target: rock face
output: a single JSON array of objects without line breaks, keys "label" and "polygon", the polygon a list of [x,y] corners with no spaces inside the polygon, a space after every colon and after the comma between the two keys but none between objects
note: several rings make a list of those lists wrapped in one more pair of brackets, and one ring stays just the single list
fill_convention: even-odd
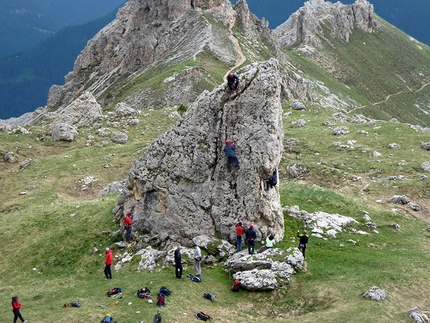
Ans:
[{"label": "rock face", "polygon": [[340,38],[346,41],[348,41],[353,29],[356,27],[360,28],[367,32],[372,32],[375,25],[373,18],[374,13],[374,9],[372,4],[365,0],[358,0],[353,4],[345,5],[340,2],[333,3],[322,0],[311,0],[305,2],[304,6],[294,13],[287,21],[276,28],[275,33],[278,37],[281,47],[285,47],[295,45],[306,45],[317,48],[321,46],[320,41],[315,35],[323,36],[325,22],[328,22],[330,30],[331,36]]},{"label": "rock face", "polygon": [[[84,87],[91,92],[102,106],[112,103],[111,98],[121,96],[121,89],[131,83],[140,82],[144,73],[159,64],[156,73],[191,59],[196,59],[196,55],[208,52],[216,59],[228,65],[234,65],[239,56],[234,38],[229,35],[226,28],[230,25],[234,25],[238,16],[229,0],[176,0],[129,0],[118,12],[116,19],[100,31],[88,44],[76,60],[73,71],[66,76],[66,84],[62,86],[54,86],[50,89],[47,107],[50,111],[61,105],[66,105],[79,95]],[[193,86],[206,88],[201,83],[213,83],[206,73],[197,68],[191,68],[174,75],[174,83],[163,85],[163,95],[157,94],[159,89],[146,86],[123,98],[124,102],[136,110],[149,105],[159,105],[170,106],[182,103],[189,106],[200,93]],[[225,28],[215,28],[202,14],[210,14],[218,21],[224,24]]]},{"label": "rock face", "polygon": [[[281,81],[277,61],[272,59],[266,63],[248,66],[240,75],[243,84],[238,94],[229,95],[224,85],[217,88],[212,93],[204,92],[190,108],[178,124],[154,141],[146,156],[136,161],[129,174],[127,187],[121,194],[114,210],[115,219],[119,224],[127,210],[133,209],[133,230],[154,235],[153,239],[161,245],[171,241],[178,241],[185,245],[191,245],[193,237],[202,234],[210,236],[218,235],[223,239],[233,242],[235,238],[235,224],[240,220],[246,225],[254,223],[260,238],[262,234],[273,233],[278,241],[283,238],[284,224],[277,187],[266,192],[262,178],[269,176],[280,162],[283,146],[282,108],[280,101]],[[240,169],[229,172],[226,166],[227,161],[223,151],[224,143],[227,137],[237,144],[236,153],[239,159]]]}]

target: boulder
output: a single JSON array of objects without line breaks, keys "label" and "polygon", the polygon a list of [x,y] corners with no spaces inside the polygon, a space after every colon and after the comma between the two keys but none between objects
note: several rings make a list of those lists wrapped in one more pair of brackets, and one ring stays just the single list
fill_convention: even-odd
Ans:
[{"label": "boulder", "polygon": [[128,137],[126,133],[120,132],[114,132],[113,134],[112,132],[111,138],[112,142],[120,144],[124,144],[128,141]]},{"label": "boulder", "polygon": [[72,125],[76,127],[87,126],[91,125],[95,121],[104,118],[101,112],[101,108],[92,94],[88,92],[84,92],[84,93],[71,103],[62,109],[56,112],[60,115],[54,122],[54,124],[59,123],[66,123]]},{"label": "boulder", "polygon": [[[281,159],[283,148],[282,106],[280,100],[281,83],[278,62],[272,59],[265,63],[248,65],[239,73],[244,85],[242,91],[226,102],[230,94],[225,92],[225,85],[220,86],[211,92],[203,92],[179,122],[153,142],[145,156],[137,160],[130,171],[125,190],[121,193],[114,211],[116,221],[120,224],[127,209],[134,209],[134,230],[158,236],[152,243],[159,244],[167,244],[171,241],[177,241],[184,245],[190,246],[194,237],[202,234],[212,237],[218,234],[221,239],[234,243],[235,239],[234,225],[241,220],[246,225],[254,223],[259,237],[268,232],[273,233],[277,241],[283,238],[284,224],[278,188],[268,191],[264,190],[263,180],[277,168]],[[226,157],[223,151],[226,138],[232,139],[237,147],[236,152],[241,169],[228,171]]]},{"label": "boulder", "polygon": [[9,151],[9,152],[5,154],[4,158],[5,162],[10,163],[17,163],[18,161],[18,160],[12,151]]},{"label": "boulder", "polygon": [[78,134],[78,132],[75,126],[65,123],[57,123],[52,126],[52,140],[55,141],[73,141]]},{"label": "boulder", "polygon": [[376,286],[372,286],[367,292],[363,294],[364,297],[369,298],[376,301],[382,301],[386,299],[386,295],[385,291],[380,289]]}]

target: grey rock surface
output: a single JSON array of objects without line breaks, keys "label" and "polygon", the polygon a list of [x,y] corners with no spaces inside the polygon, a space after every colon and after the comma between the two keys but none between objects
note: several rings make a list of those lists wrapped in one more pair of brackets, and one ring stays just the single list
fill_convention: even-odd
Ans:
[{"label": "grey rock surface", "polygon": [[[156,243],[165,243],[170,240],[180,242],[184,245],[191,245],[194,237],[203,234],[211,237],[218,233],[222,239],[232,242],[235,240],[234,226],[239,221],[243,221],[245,226],[254,222],[259,237],[268,232],[273,233],[277,241],[283,238],[284,226],[278,189],[264,190],[263,181],[279,164],[283,149],[282,107],[280,101],[280,92],[281,86],[277,61],[272,59],[266,63],[248,66],[241,76],[245,83],[240,93],[225,101],[229,96],[222,85],[210,93],[205,91],[189,109],[180,122],[153,142],[145,156],[136,161],[129,174],[127,187],[121,194],[114,210],[115,220],[119,223],[127,210],[134,209],[134,229],[145,233],[158,232]],[[224,143],[227,137],[236,143],[240,169],[227,171],[227,160],[223,151]]]}]

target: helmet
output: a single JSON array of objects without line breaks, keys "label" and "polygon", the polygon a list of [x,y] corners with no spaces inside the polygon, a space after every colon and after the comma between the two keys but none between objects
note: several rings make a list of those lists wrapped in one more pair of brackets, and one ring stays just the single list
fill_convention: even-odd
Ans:
[{"label": "helmet", "polygon": [[249,228],[253,228],[254,226],[254,224],[252,222],[249,226],[251,227]]},{"label": "helmet", "polygon": [[108,312],[108,314],[106,314],[106,317],[110,317],[111,316]]},{"label": "helmet", "polygon": [[227,140],[225,141],[227,144],[231,142],[229,139],[225,139]]},{"label": "helmet", "polygon": [[233,77],[234,75],[231,71],[229,74],[229,77]]}]

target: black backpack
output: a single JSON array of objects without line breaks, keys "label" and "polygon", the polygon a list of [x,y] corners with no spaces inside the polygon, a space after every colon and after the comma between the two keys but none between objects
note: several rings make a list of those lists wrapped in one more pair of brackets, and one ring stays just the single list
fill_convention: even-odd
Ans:
[{"label": "black backpack", "polygon": [[72,302],[69,304],[73,307],[81,307],[82,305],[82,303],[77,301],[76,302]]},{"label": "black backpack", "polygon": [[196,315],[198,319],[205,321],[211,320],[212,318],[207,314],[203,312],[197,312]]},{"label": "black backpack", "polygon": [[151,298],[150,292],[149,288],[145,287],[143,288],[142,288],[138,290],[137,291],[137,296],[140,298],[148,299]]},{"label": "black backpack", "polygon": [[171,291],[166,287],[162,286],[160,289],[159,293],[164,295],[165,296],[169,296],[171,293]]},{"label": "black backpack", "polygon": [[205,292],[203,295],[203,297],[212,301],[213,303],[215,300],[215,296],[208,292]]},{"label": "black backpack", "polygon": [[160,313],[158,311],[157,313],[154,317],[153,323],[162,323],[162,317]]},{"label": "black backpack", "polygon": [[193,276],[191,274],[187,275],[188,279],[189,277],[191,281],[200,283],[201,282],[202,282],[201,278],[198,276]]}]

